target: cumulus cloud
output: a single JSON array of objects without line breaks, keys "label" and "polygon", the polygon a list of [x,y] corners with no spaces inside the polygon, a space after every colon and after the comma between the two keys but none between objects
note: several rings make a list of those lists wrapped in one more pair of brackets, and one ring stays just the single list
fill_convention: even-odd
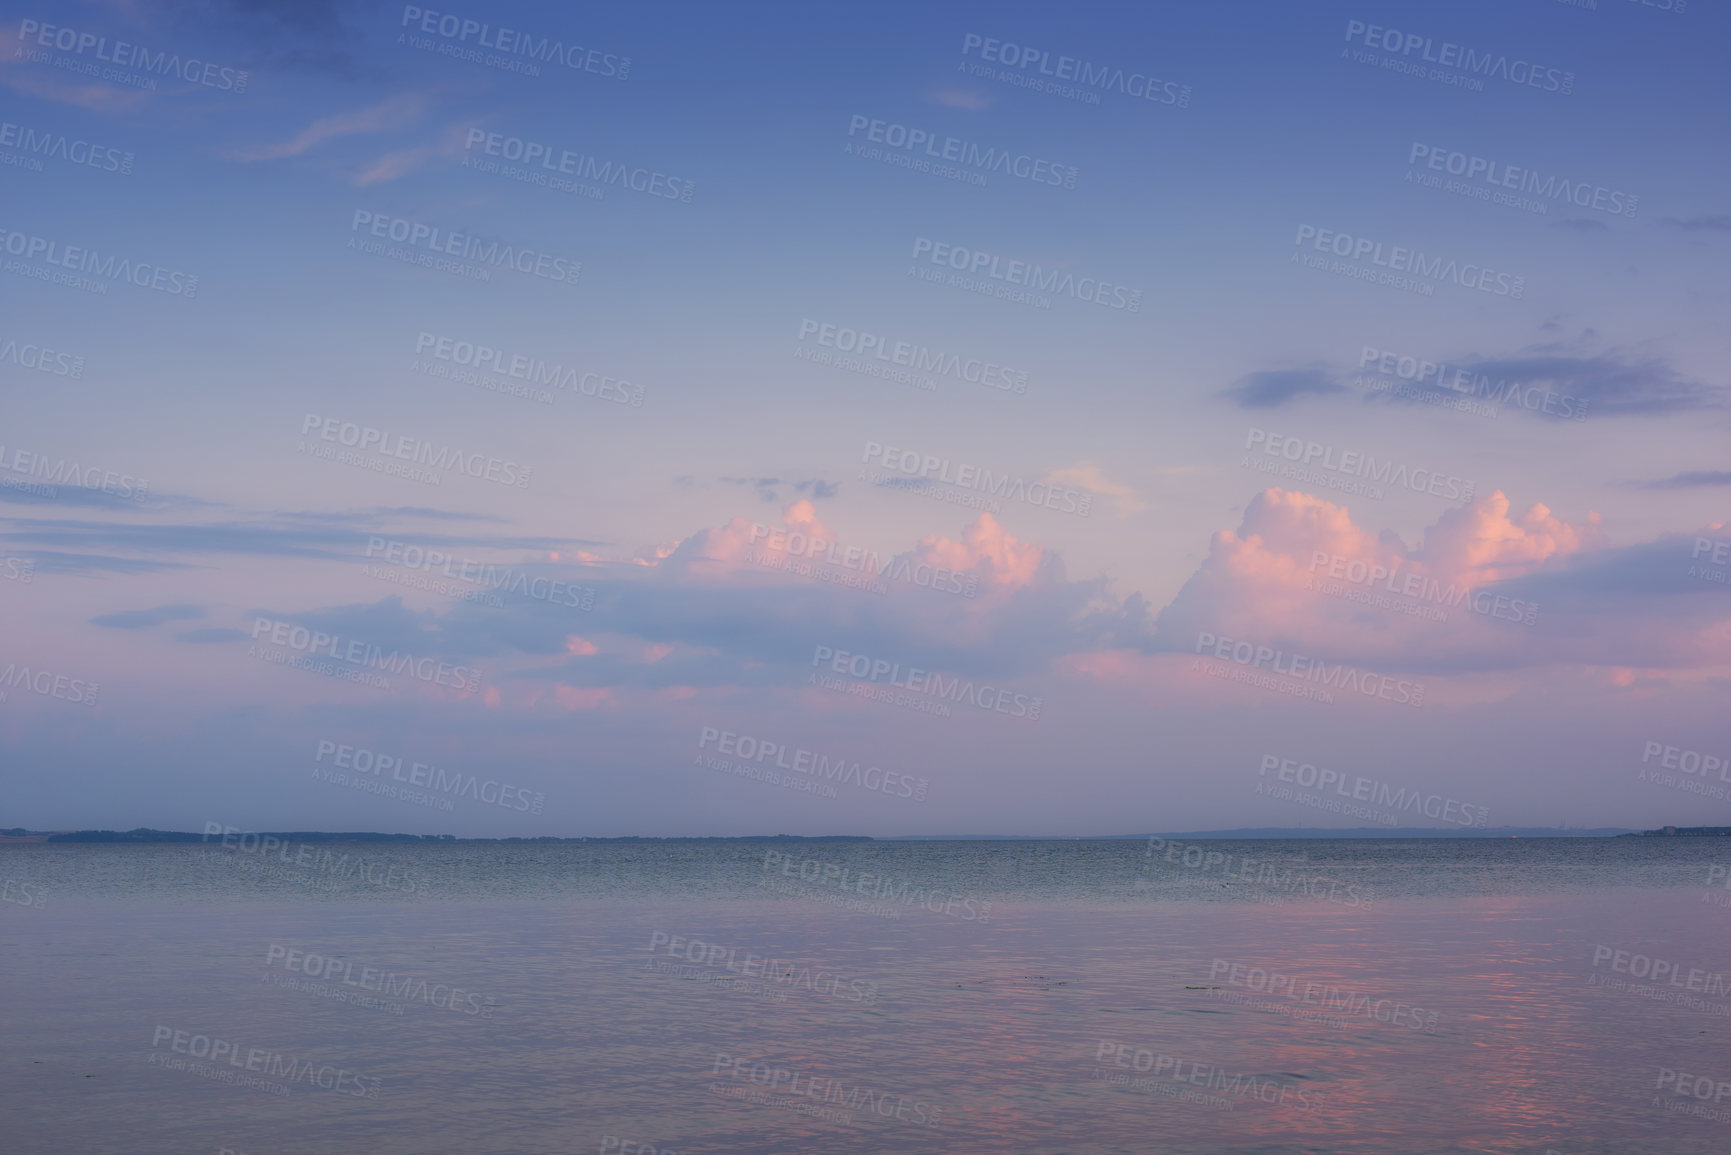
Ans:
[{"label": "cumulus cloud", "polygon": [[1036,675],[1065,654],[1095,649],[1115,629],[1122,613],[1099,580],[1071,581],[1056,553],[1018,537],[984,513],[955,535],[929,534],[898,553],[855,546],[822,519],[813,501],[790,503],[775,521],[735,519],[627,557],[591,555],[521,566],[526,572],[596,590],[592,613],[520,595],[503,597],[502,607],[465,602],[446,609],[411,611],[398,599],[308,611],[269,610],[264,615],[386,647],[470,663],[491,658],[488,679],[496,707],[549,703],[564,709],[614,708],[635,693],[673,702],[701,691],[727,695],[764,688],[803,693],[818,645],[865,653],[950,674],[999,679]]},{"label": "cumulus cloud", "polygon": [[1142,648],[1154,651],[1192,652],[1201,631],[1337,661],[1390,669],[1440,671],[1503,668],[1558,659],[1569,646],[1541,603],[1523,583],[1571,563],[1606,544],[1596,513],[1571,523],[1537,502],[1517,516],[1505,494],[1496,492],[1444,513],[1413,548],[1391,531],[1375,532],[1355,524],[1347,508],[1303,492],[1271,488],[1260,493],[1246,508],[1241,526],[1215,534],[1208,557],[1158,618]]},{"label": "cumulus cloud", "polygon": [[1542,503],[1535,503],[1519,518],[1510,518],[1510,500],[1499,491],[1463,507],[1447,510],[1425,534],[1424,543],[1414,557],[1444,578],[1464,580],[1476,586],[1511,580],[1537,571],[1548,562],[1605,545],[1599,514],[1589,513],[1584,523],[1575,524],[1559,519]]},{"label": "cumulus cloud", "polygon": [[[1043,581],[1063,581],[1062,561],[1039,545],[1014,539],[989,513],[981,513],[974,523],[967,527],[959,541],[939,535],[929,535],[921,539],[916,549],[895,559],[898,563],[910,559],[917,565],[927,564],[956,572],[980,574],[980,587],[1004,592]],[[892,563],[892,574],[901,568]]]}]

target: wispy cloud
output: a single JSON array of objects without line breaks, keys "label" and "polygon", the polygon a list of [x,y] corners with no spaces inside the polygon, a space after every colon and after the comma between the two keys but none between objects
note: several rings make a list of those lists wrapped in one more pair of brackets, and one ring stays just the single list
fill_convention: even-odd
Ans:
[{"label": "wispy cloud", "polygon": [[464,141],[470,126],[467,122],[451,125],[439,140],[431,144],[414,146],[388,152],[364,168],[355,178],[354,183],[361,188],[395,180],[416,170],[431,161],[463,156],[465,149]]},{"label": "wispy cloud", "polygon": [[1306,396],[1320,396],[1345,392],[1344,386],[1335,381],[1325,369],[1292,369],[1254,372],[1242,378],[1232,386],[1222,391],[1222,395],[1243,409],[1277,408]]},{"label": "wispy cloud", "polygon": [[1721,486],[1731,486],[1731,471],[1685,471],[1677,474],[1670,478],[1642,483],[1639,488],[1666,490],[1687,488]]},{"label": "wispy cloud", "polygon": [[256,162],[299,156],[329,141],[351,136],[402,130],[415,122],[425,110],[427,99],[423,94],[406,93],[393,96],[378,105],[334,114],[314,121],[288,141],[242,150],[235,154],[236,159],[247,162]]},{"label": "wispy cloud", "polygon": [[925,97],[928,102],[950,108],[971,111],[980,111],[990,107],[993,102],[992,98],[985,94],[968,90],[952,89],[940,89],[929,91]]},{"label": "wispy cloud", "polygon": [[[423,548],[506,550],[552,553],[602,544],[584,539],[520,536],[432,533],[391,527],[370,515],[358,514],[349,519],[315,518],[262,521],[231,521],[198,524],[142,523],[91,520],[0,518],[0,539],[14,544],[14,549],[42,546],[70,550],[126,551],[147,556],[246,556],[346,560],[364,556],[369,537],[391,535],[410,537]],[[33,553],[43,560],[54,555]],[[127,568],[145,568],[127,562]]]},{"label": "wispy cloud", "polygon": [[152,609],[119,612],[103,615],[90,619],[91,624],[110,628],[129,629],[143,629],[173,621],[202,619],[205,615],[204,609],[198,605],[179,604],[156,607]]},{"label": "wispy cloud", "polygon": [[26,96],[82,108],[92,112],[107,113],[126,111],[137,107],[157,94],[149,90],[80,83],[56,76],[42,70],[42,66],[24,59],[22,45],[13,25],[0,28],[0,85]]},{"label": "wispy cloud", "polygon": [[[779,487],[789,485],[793,491],[815,499],[828,499],[840,494],[840,485],[819,479],[810,479],[792,483],[782,478],[770,477],[746,478],[722,477],[718,479],[725,484],[749,487],[765,502],[780,503],[784,500]],[[676,479],[677,484],[692,485],[692,479]]]},{"label": "wispy cloud", "polygon": [[1715,231],[1731,231],[1731,214],[1709,214],[1686,218],[1665,218],[1662,224],[1688,232]]},{"label": "wispy cloud", "polygon": [[1047,471],[1044,480],[1051,483],[1077,487],[1112,498],[1116,507],[1118,517],[1123,518],[1145,510],[1148,506],[1130,486],[1109,479],[1096,464],[1090,461],[1082,461],[1072,465]]}]

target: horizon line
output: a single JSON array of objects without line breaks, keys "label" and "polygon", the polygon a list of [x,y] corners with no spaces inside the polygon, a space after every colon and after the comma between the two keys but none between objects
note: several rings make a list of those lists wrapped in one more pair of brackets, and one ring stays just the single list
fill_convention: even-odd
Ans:
[{"label": "horizon line", "polygon": [[[1137,841],[1156,838],[1271,840],[1293,838],[1435,838],[1480,839],[1488,837],[1607,837],[1644,832],[1638,829],[1622,827],[1553,827],[1507,826],[1480,828],[1421,827],[1246,827],[1136,833],[1091,834],[953,833],[931,834],[664,834],[570,835],[548,834],[471,835],[346,830],[242,830],[232,827],[202,832],[139,827],[126,830],[96,827],[73,829],[31,829],[19,826],[0,828],[0,843],[35,842],[72,835],[110,835],[117,841],[134,834],[138,842],[152,841],[150,835],[169,836],[171,841],[200,843],[251,834],[339,840],[346,837],[375,841],[622,841],[626,840],[799,841]],[[1653,829],[1654,834],[1667,829],[1731,829],[1708,827],[1684,827],[1668,824]]]}]

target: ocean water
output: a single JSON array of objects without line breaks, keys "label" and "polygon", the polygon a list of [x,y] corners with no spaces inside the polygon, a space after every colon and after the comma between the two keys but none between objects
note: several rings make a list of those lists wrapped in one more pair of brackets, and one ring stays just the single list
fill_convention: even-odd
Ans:
[{"label": "ocean water", "polygon": [[1229,842],[711,842],[470,845],[1,846],[0,1146],[9,1152],[171,1153],[962,1152],[1558,1152],[1562,1154],[1731,1151],[1731,845],[1712,838]]}]

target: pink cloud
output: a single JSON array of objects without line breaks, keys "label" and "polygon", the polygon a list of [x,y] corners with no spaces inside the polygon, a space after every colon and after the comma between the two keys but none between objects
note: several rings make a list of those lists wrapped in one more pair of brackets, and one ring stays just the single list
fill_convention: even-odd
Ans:
[{"label": "pink cloud", "polygon": [[288,141],[239,151],[235,159],[249,162],[299,156],[325,142],[347,136],[383,132],[406,127],[421,115],[426,103],[425,96],[413,93],[402,93],[371,107],[338,113],[314,121]]},{"label": "pink cloud", "polygon": [[755,557],[768,556],[785,561],[790,555],[808,559],[825,557],[829,546],[839,545],[837,534],[822,523],[812,502],[803,498],[787,506],[776,524],[756,523],[736,516],[720,527],[700,530],[673,546],[662,548],[651,558],[638,556],[639,564],[664,564],[669,571],[684,576],[714,576],[742,572],[772,573],[775,567],[756,562]]},{"label": "pink cloud", "polygon": [[1541,610],[1537,603],[1480,589],[1565,565],[1583,552],[1605,546],[1598,515],[1589,513],[1582,523],[1567,522],[1537,502],[1519,517],[1510,517],[1510,500],[1500,491],[1443,514],[1426,532],[1421,547],[1411,549],[1392,531],[1375,534],[1355,524],[1348,509],[1311,494],[1272,488],[1259,493],[1247,507],[1240,528],[1215,534],[1208,557],[1160,617],[1159,633],[1169,647],[1188,652],[1200,630],[1337,661],[1373,663],[1384,668],[1508,666],[1560,658],[1563,652],[1547,632],[1543,642],[1535,628]]},{"label": "pink cloud", "polygon": [[1008,590],[1031,585],[1042,579],[1064,580],[1061,560],[1041,546],[1015,538],[988,513],[982,513],[964,531],[960,542],[937,534],[924,537],[909,555],[912,560],[963,572],[974,571],[980,573],[982,586]]},{"label": "pink cloud", "polygon": [[123,112],[137,107],[156,95],[158,90],[110,87],[103,85],[78,83],[63,79],[53,69],[21,59],[20,39],[10,28],[0,28],[0,84],[28,96],[75,106],[94,112]]},{"label": "pink cloud", "polygon": [[1435,569],[1450,576],[1467,577],[1477,584],[1501,581],[1531,573],[1546,561],[1605,545],[1599,514],[1590,512],[1585,523],[1576,525],[1557,519],[1543,503],[1535,503],[1518,519],[1509,519],[1510,501],[1500,491],[1460,509],[1450,509],[1426,533],[1421,553]]},{"label": "pink cloud", "polygon": [[606,707],[617,707],[618,703],[613,688],[580,688],[562,684],[555,686],[555,699],[558,705],[568,711],[591,710]]},{"label": "pink cloud", "polygon": [[469,125],[460,123],[450,126],[441,138],[431,144],[414,146],[388,152],[362,170],[353,180],[357,186],[364,187],[395,180],[416,170],[431,161],[459,157],[465,152],[465,137]]},{"label": "pink cloud", "polygon": [[920,539],[913,549],[892,556],[853,546],[821,520],[812,501],[803,498],[785,507],[780,521],[770,526],[735,517],[722,526],[696,532],[670,549],[659,550],[655,558],[637,557],[638,564],[663,564],[670,574],[713,577],[742,574],[779,575],[786,560],[809,563],[815,568],[839,564],[854,569],[876,565],[891,574],[919,565],[978,575],[980,592],[1006,592],[1043,582],[1064,582],[1065,574],[1061,559],[1040,545],[1015,538],[990,513],[982,513],[962,531],[959,541],[937,533]]}]

